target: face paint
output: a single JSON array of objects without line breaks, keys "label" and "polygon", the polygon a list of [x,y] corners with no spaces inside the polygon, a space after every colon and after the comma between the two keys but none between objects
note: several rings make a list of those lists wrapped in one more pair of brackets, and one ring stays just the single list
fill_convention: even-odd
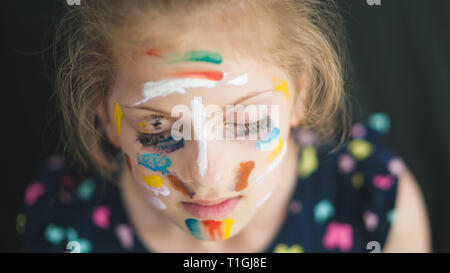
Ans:
[{"label": "face paint", "polygon": [[145,54],[149,56],[155,57],[159,57],[158,58],[162,56],[153,50],[148,50]]},{"label": "face paint", "polygon": [[176,190],[190,197],[191,199],[195,194],[195,193],[187,184],[182,182],[175,174],[168,174],[167,176],[169,180],[174,188]]},{"label": "face paint", "polygon": [[131,172],[131,161],[129,156],[127,155],[129,154],[124,153],[124,157],[128,168]]},{"label": "face paint", "polygon": [[219,81],[223,79],[224,73],[221,71],[195,71],[191,72],[183,72],[175,74],[175,77],[184,78],[190,78],[205,79],[213,81]]},{"label": "face paint", "polygon": [[273,81],[275,84],[278,81],[278,83],[276,84],[275,89],[276,90],[282,93],[283,93],[287,100],[291,99],[290,98],[290,94],[287,83],[286,81],[282,80],[279,81],[277,79],[276,77],[273,77]]},{"label": "face paint", "polygon": [[271,192],[270,192],[267,194],[261,199],[256,203],[256,207],[260,207],[261,206],[269,199],[273,192],[272,190]]},{"label": "face paint", "polygon": [[147,184],[143,183],[144,187],[148,190],[152,191],[155,195],[159,195],[168,196],[170,193],[170,191],[168,187],[163,184],[161,187],[157,188],[148,186]]},{"label": "face paint", "polygon": [[138,125],[144,132],[149,133],[151,133],[151,131],[147,129],[149,126],[148,122],[146,121],[140,121],[139,123],[138,121]]},{"label": "face paint", "polygon": [[211,239],[212,240],[220,239],[224,240],[229,238],[231,231],[232,225],[234,221],[231,218],[220,221],[212,220],[204,220],[200,221],[192,218],[187,218],[185,222],[188,229],[193,236],[201,241],[205,237],[202,233],[202,227],[204,228]]},{"label": "face paint", "polygon": [[163,210],[167,208],[167,207],[163,201],[157,197],[150,197],[147,199],[151,205],[158,209]]},{"label": "face paint", "polygon": [[117,133],[120,137],[121,133],[121,119],[123,115],[123,113],[119,103],[116,103],[114,109],[114,120],[116,128]]},{"label": "face paint", "polygon": [[171,79],[164,79],[160,81],[156,82],[150,82],[144,83],[142,92],[144,99],[138,102],[133,105],[133,107],[146,102],[149,100],[159,97],[164,97],[174,93],[185,94],[186,92],[186,88],[212,88],[216,86],[220,81],[207,79],[189,78],[175,78]]},{"label": "face paint", "polygon": [[141,154],[137,153],[137,158],[138,164],[143,166],[153,171],[160,171],[164,176],[167,172],[167,169],[170,165],[171,163],[169,158],[165,156],[157,154]]},{"label": "face paint", "polygon": [[174,152],[175,151],[184,147],[184,140],[183,138],[177,141],[175,140],[170,136],[169,137],[162,141],[153,148],[157,150],[158,151],[168,153]]},{"label": "face paint", "polygon": [[229,85],[233,85],[238,86],[246,84],[248,81],[248,73],[244,73],[246,74],[241,75],[229,80],[227,83]]},{"label": "face paint", "polygon": [[254,161],[250,161],[248,162],[244,162],[240,163],[240,168],[238,172],[237,182],[235,188],[236,191],[240,191],[248,187],[248,180],[249,176],[255,165]]},{"label": "face paint", "polygon": [[194,51],[189,51],[185,53],[178,53],[170,54],[164,57],[164,61],[168,64],[173,64],[181,62],[207,62],[215,64],[219,64],[222,63],[222,56],[219,54],[214,52],[203,50],[192,50]]},{"label": "face paint", "polygon": [[163,185],[163,181],[162,178],[157,175],[150,175],[148,176],[143,176],[143,179],[146,184],[151,187],[158,188],[162,186]]},{"label": "face paint", "polygon": [[285,143],[281,142],[282,146],[281,150],[278,155],[278,156],[269,166],[261,175],[257,177],[256,182],[256,184],[260,184],[265,178],[268,175],[277,167],[283,158],[286,152],[286,150],[287,148]]},{"label": "face paint", "polygon": [[274,149],[274,145],[280,141],[278,141],[280,133],[280,132],[279,128],[275,128],[277,127],[273,128],[270,134],[269,134],[264,138],[259,141],[255,144],[259,151],[270,151]]},{"label": "face paint", "polygon": [[280,137],[279,139],[277,148],[270,153],[268,157],[267,162],[270,163],[276,158],[277,158],[277,157],[281,151],[283,147],[283,141]]},{"label": "face paint", "polygon": [[207,167],[207,136],[206,115],[206,111],[201,101],[201,97],[196,97],[190,101],[190,106],[193,113],[192,120],[194,131],[194,135],[197,140],[198,146],[198,155],[197,162],[200,175],[203,176],[205,175]]},{"label": "face paint", "polygon": [[185,220],[185,223],[192,236],[193,236],[199,240],[203,240],[203,238],[199,221],[195,219],[190,218]]}]

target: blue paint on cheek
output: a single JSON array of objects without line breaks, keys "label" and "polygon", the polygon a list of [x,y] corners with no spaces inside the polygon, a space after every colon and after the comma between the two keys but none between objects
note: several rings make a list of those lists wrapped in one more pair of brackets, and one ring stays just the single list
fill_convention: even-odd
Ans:
[{"label": "blue paint on cheek", "polygon": [[275,142],[280,134],[280,129],[276,127],[275,128],[274,127],[269,135],[268,135],[263,139],[262,139],[255,144],[259,151],[260,150],[265,150],[269,149],[272,144],[273,146],[274,140]]},{"label": "blue paint on cheek", "polygon": [[159,171],[164,175],[168,173],[167,169],[170,165],[171,163],[169,158],[165,156],[158,154],[141,154],[137,153],[137,158],[138,164],[143,166],[153,171]]},{"label": "blue paint on cheek", "polygon": [[191,234],[191,235],[200,240],[204,239],[203,238],[201,231],[200,223],[198,220],[191,218],[189,218],[185,220],[186,225]]}]

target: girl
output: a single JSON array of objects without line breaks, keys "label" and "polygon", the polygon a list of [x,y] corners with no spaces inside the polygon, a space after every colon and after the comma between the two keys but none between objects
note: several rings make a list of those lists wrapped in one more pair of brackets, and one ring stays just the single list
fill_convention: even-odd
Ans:
[{"label": "girl", "polygon": [[61,23],[57,42],[64,46],[60,59],[56,90],[66,130],[65,140],[78,168],[70,167],[59,157],[50,158],[40,178],[30,184],[25,196],[26,212],[18,218],[24,227],[24,244],[29,251],[132,252],[331,252],[405,251],[421,252],[430,250],[428,221],[422,196],[412,175],[400,160],[380,144],[379,134],[387,131],[389,124],[383,113],[372,116],[366,124],[360,123],[350,126],[344,84],[341,21],[333,4],[314,0],[201,1],[172,0],[90,0],[71,7]]}]

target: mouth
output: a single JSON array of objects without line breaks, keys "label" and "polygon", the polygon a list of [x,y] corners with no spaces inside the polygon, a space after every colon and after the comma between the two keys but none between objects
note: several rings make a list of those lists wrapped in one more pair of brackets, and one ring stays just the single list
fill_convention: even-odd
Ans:
[{"label": "mouth", "polygon": [[208,201],[199,200],[194,202],[183,202],[181,203],[185,210],[195,217],[200,218],[220,218],[225,216],[230,213],[236,206],[240,200],[241,196],[231,198],[223,199]]}]

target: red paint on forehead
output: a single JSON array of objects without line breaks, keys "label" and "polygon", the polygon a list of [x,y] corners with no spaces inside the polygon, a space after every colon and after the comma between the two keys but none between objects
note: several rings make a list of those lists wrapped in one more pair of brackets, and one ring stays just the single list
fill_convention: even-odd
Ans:
[{"label": "red paint on forehead", "polygon": [[223,72],[221,71],[187,71],[185,72],[176,73],[175,75],[176,77],[191,78],[207,79],[208,80],[219,81],[223,79]]},{"label": "red paint on forehead", "polygon": [[153,50],[149,50],[145,52],[145,54],[153,57],[159,57],[157,58],[161,57],[161,55],[155,51]]}]

